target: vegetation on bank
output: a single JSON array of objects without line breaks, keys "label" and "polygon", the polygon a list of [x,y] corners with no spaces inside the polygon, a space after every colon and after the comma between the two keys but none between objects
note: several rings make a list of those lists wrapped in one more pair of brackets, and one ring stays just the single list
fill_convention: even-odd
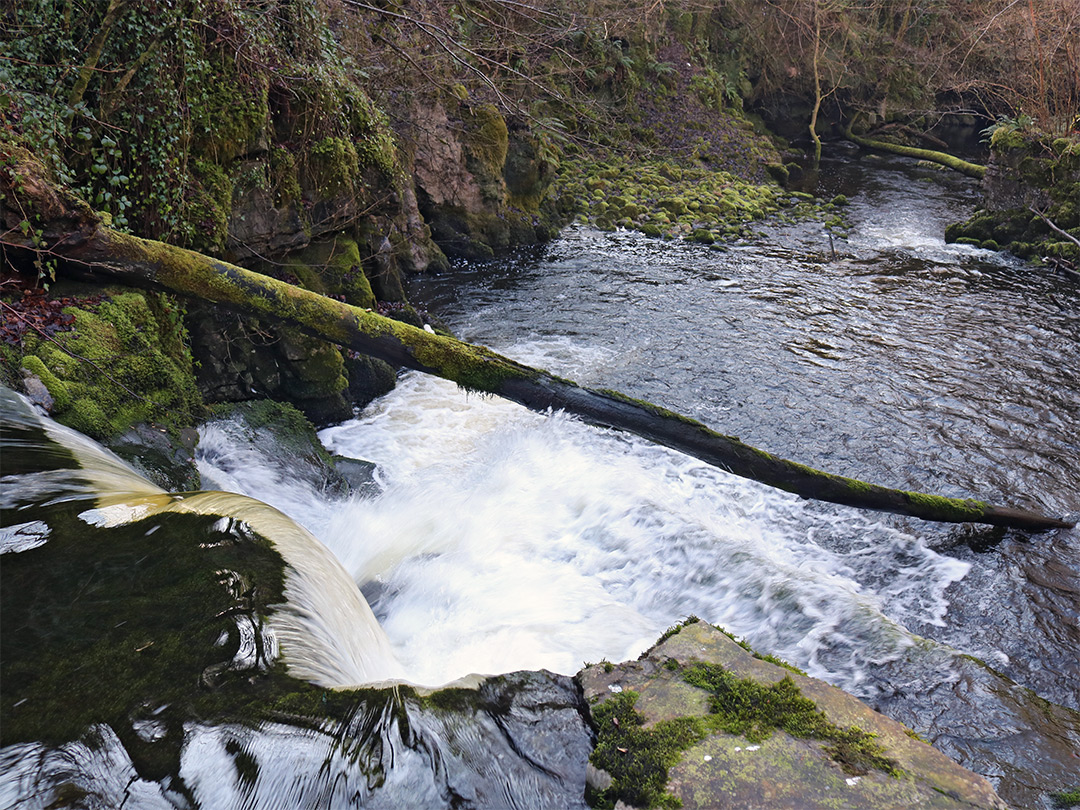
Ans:
[{"label": "vegetation on bank", "polygon": [[[202,402],[195,384],[182,310],[173,296],[116,288],[76,301],[62,310],[67,328],[36,328],[24,330],[19,341],[0,347],[11,383],[31,374],[39,379],[47,391],[51,413],[61,422],[99,440],[115,436],[134,424],[153,420],[175,430],[191,423],[201,414]],[[5,317],[27,318],[10,304],[5,303]]]},{"label": "vegetation on bank", "polygon": [[[445,262],[432,237],[450,254],[482,259],[516,243],[546,238],[569,220],[710,244],[746,236],[750,223],[768,215],[800,216],[811,210],[792,189],[802,168],[788,142],[840,135],[843,123],[857,118],[858,136],[919,141],[941,116],[995,119],[994,149],[1007,163],[1030,129],[1060,134],[1047,150],[1013,162],[1037,188],[1054,188],[1050,199],[1025,200],[1019,212],[982,214],[949,238],[1076,262],[1075,181],[1061,182],[1076,148],[1067,135],[1080,104],[1073,20],[1067,0],[1000,8],[993,2],[797,0],[793,3],[677,0],[656,4],[569,1],[539,5],[483,0],[391,5],[322,0],[299,3],[201,0],[164,4],[115,0],[35,1],[16,5],[0,22],[0,141],[29,148],[59,182],[78,192],[117,229],[252,265],[280,279],[367,308],[404,303],[400,274]],[[152,403],[180,420],[198,408],[189,386],[192,362],[236,378],[229,397],[255,388],[263,395],[296,400],[295,386],[252,385],[260,367],[288,365],[278,348],[298,341],[260,323],[248,323],[235,346],[255,349],[254,367],[218,362],[199,338],[219,326],[202,319],[188,344],[199,348],[193,358],[170,342],[160,379],[123,368],[121,385],[92,396],[93,374],[37,345],[4,349],[6,379],[18,385],[24,367],[48,387],[59,417],[100,437],[123,429],[123,422],[154,417]],[[291,377],[323,398],[302,405],[311,415],[342,415],[362,370],[311,350],[327,378]],[[4,259],[29,273],[23,281],[50,284],[59,267],[43,242],[27,255],[4,247]],[[41,236],[43,223],[14,216],[22,235]],[[76,328],[125,331],[84,314]],[[87,335],[57,341],[109,344],[110,335]],[[203,397],[217,397],[204,372],[196,376]]]},{"label": "vegetation on bank", "polygon": [[984,182],[985,203],[967,222],[952,224],[946,231],[946,240],[996,250],[1007,250],[1022,258],[1040,260],[1059,267],[1077,278],[1080,265],[1080,136],[1050,138],[1013,122],[999,122],[988,130],[993,159],[990,172]]}]

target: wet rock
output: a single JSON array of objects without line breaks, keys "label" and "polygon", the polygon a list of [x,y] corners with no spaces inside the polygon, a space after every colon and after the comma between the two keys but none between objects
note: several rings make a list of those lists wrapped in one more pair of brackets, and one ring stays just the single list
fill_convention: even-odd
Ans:
[{"label": "wet rock", "polygon": [[371,462],[333,454],[332,459],[334,466],[347,483],[352,494],[376,496],[382,489],[376,481],[374,476],[377,465]]},{"label": "wet rock", "polygon": [[[684,749],[680,760],[668,769],[666,790],[687,808],[883,808],[912,807],[1001,809],[1006,807],[989,784],[916,737],[902,725],[879,714],[855,698],[823,682],[758,658],[720,631],[701,622],[688,624],[633,662],[592,666],[579,674],[586,698],[594,708],[625,693],[636,693],[635,710],[641,715],[645,731],[678,718],[698,718],[700,738]],[[894,773],[876,768],[852,767],[850,762],[837,761],[835,745],[819,739],[797,736],[777,728],[755,742],[710,725],[709,692],[685,681],[686,669],[700,662],[717,665],[737,678],[769,686],[788,678],[838,729],[856,728],[873,736]],[[619,787],[620,774],[614,773],[615,789]]]},{"label": "wet rock", "polygon": [[109,448],[152,482],[169,491],[180,492],[198,490],[201,485],[200,476],[195,464],[194,451],[198,441],[198,433],[189,427],[172,434],[160,426],[141,423],[106,443]]},{"label": "wet rock", "polygon": [[41,378],[24,368],[22,372],[24,392],[30,401],[43,409],[46,413],[51,413],[56,403]]}]

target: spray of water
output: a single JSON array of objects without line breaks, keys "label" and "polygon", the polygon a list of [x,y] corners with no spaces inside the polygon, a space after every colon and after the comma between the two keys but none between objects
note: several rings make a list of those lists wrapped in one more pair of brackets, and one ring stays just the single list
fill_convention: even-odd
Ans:
[{"label": "spray of water", "polygon": [[[218,482],[274,504],[316,533],[363,589],[410,681],[435,685],[467,675],[540,668],[571,674],[587,661],[635,657],[670,625],[693,613],[844,687],[859,693],[870,667],[899,657],[916,642],[904,624],[940,624],[948,606],[944,590],[967,572],[966,564],[938,555],[913,537],[851,510],[821,508],[716,470],[695,460],[621,435],[596,430],[561,415],[537,415],[503,401],[464,394],[448,382],[407,374],[394,392],[348,423],[321,432],[321,440],[334,453],[376,462],[380,496],[331,498],[289,473],[239,431],[211,425],[203,433],[201,471]],[[513,355],[572,374],[604,362],[597,351],[558,340],[512,346]]]}]

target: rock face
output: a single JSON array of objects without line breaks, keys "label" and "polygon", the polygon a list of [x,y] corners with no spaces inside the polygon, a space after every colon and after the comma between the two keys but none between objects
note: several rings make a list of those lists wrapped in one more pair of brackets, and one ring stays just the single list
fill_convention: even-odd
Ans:
[{"label": "rock face", "polygon": [[495,106],[432,99],[414,103],[409,112],[413,144],[412,159],[418,209],[430,225],[433,238],[447,255],[474,260],[488,260],[499,250],[544,240],[551,225],[541,211],[543,196],[555,170],[541,158],[534,138],[525,128],[511,128]]},{"label": "rock face", "polygon": [[[992,138],[991,156],[983,182],[984,204],[967,222],[951,225],[946,231],[946,240],[975,245],[994,250],[1006,249],[1023,258],[1041,257],[1074,273],[1080,258],[1080,188],[1080,140],[1064,138],[1052,140],[1001,128]],[[1057,227],[1052,229],[1047,219]]]},{"label": "rock face", "polygon": [[[680,718],[698,718],[700,737],[683,751],[680,760],[668,768],[666,790],[687,808],[753,808],[763,810],[830,808],[870,809],[907,807],[958,808],[1007,808],[988,783],[920,740],[902,725],[873,711],[859,700],[827,684],[756,657],[719,630],[701,622],[688,624],[646,653],[640,660],[617,665],[601,664],[582,671],[578,676],[596,717],[598,707],[631,691],[639,695],[634,706],[647,730]],[[872,735],[884,758],[892,764],[893,774],[837,761],[836,746],[818,739],[796,736],[777,728],[757,742],[716,728],[707,691],[686,682],[685,673],[697,663],[717,665],[737,678],[769,686],[790,678],[805,698],[810,699],[832,724],[844,730],[854,727]],[[608,802],[615,800],[621,774],[605,792],[606,775],[602,773],[590,780]],[[615,749],[618,755],[634,756],[634,750]],[[599,747],[604,744],[605,728],[599,728]]]}]

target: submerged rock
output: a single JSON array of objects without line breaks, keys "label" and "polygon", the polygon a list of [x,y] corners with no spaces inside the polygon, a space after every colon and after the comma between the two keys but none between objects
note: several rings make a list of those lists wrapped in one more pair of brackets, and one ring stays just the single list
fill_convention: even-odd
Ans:
[{"label": "submerged rock", "polygon": [[[578,674],[595,718],[603,720],[593,764],[607,769],[613,781],[594,797],[594,807],[636,800],[667,804],[677,798],[683,808],[885,808],[908,807],[961,808],[1006,808],[989,783],[925,743],[906,727],[876,712],[846,692],[755,655],[714,627],[699,621],[687,624],[632,663],[594,665]],[[676,756],[654,752],[681,735]],[[604,704],[627,703],[632,711],[613,714]],[[783,704],[786,712],[768,712],[771,701]],[[642,790],[642,781],[651,779],[658,788]],[[703,672],[709,676],[711,689],[687,682],[704,683]],[[640,733],[627,733],[627,726],[640,725]],[[653,755],[638,749],[652,745]],[[622,742],[611,747],[607,738]],[[599,764],[597,754],[608,754]]]}]

